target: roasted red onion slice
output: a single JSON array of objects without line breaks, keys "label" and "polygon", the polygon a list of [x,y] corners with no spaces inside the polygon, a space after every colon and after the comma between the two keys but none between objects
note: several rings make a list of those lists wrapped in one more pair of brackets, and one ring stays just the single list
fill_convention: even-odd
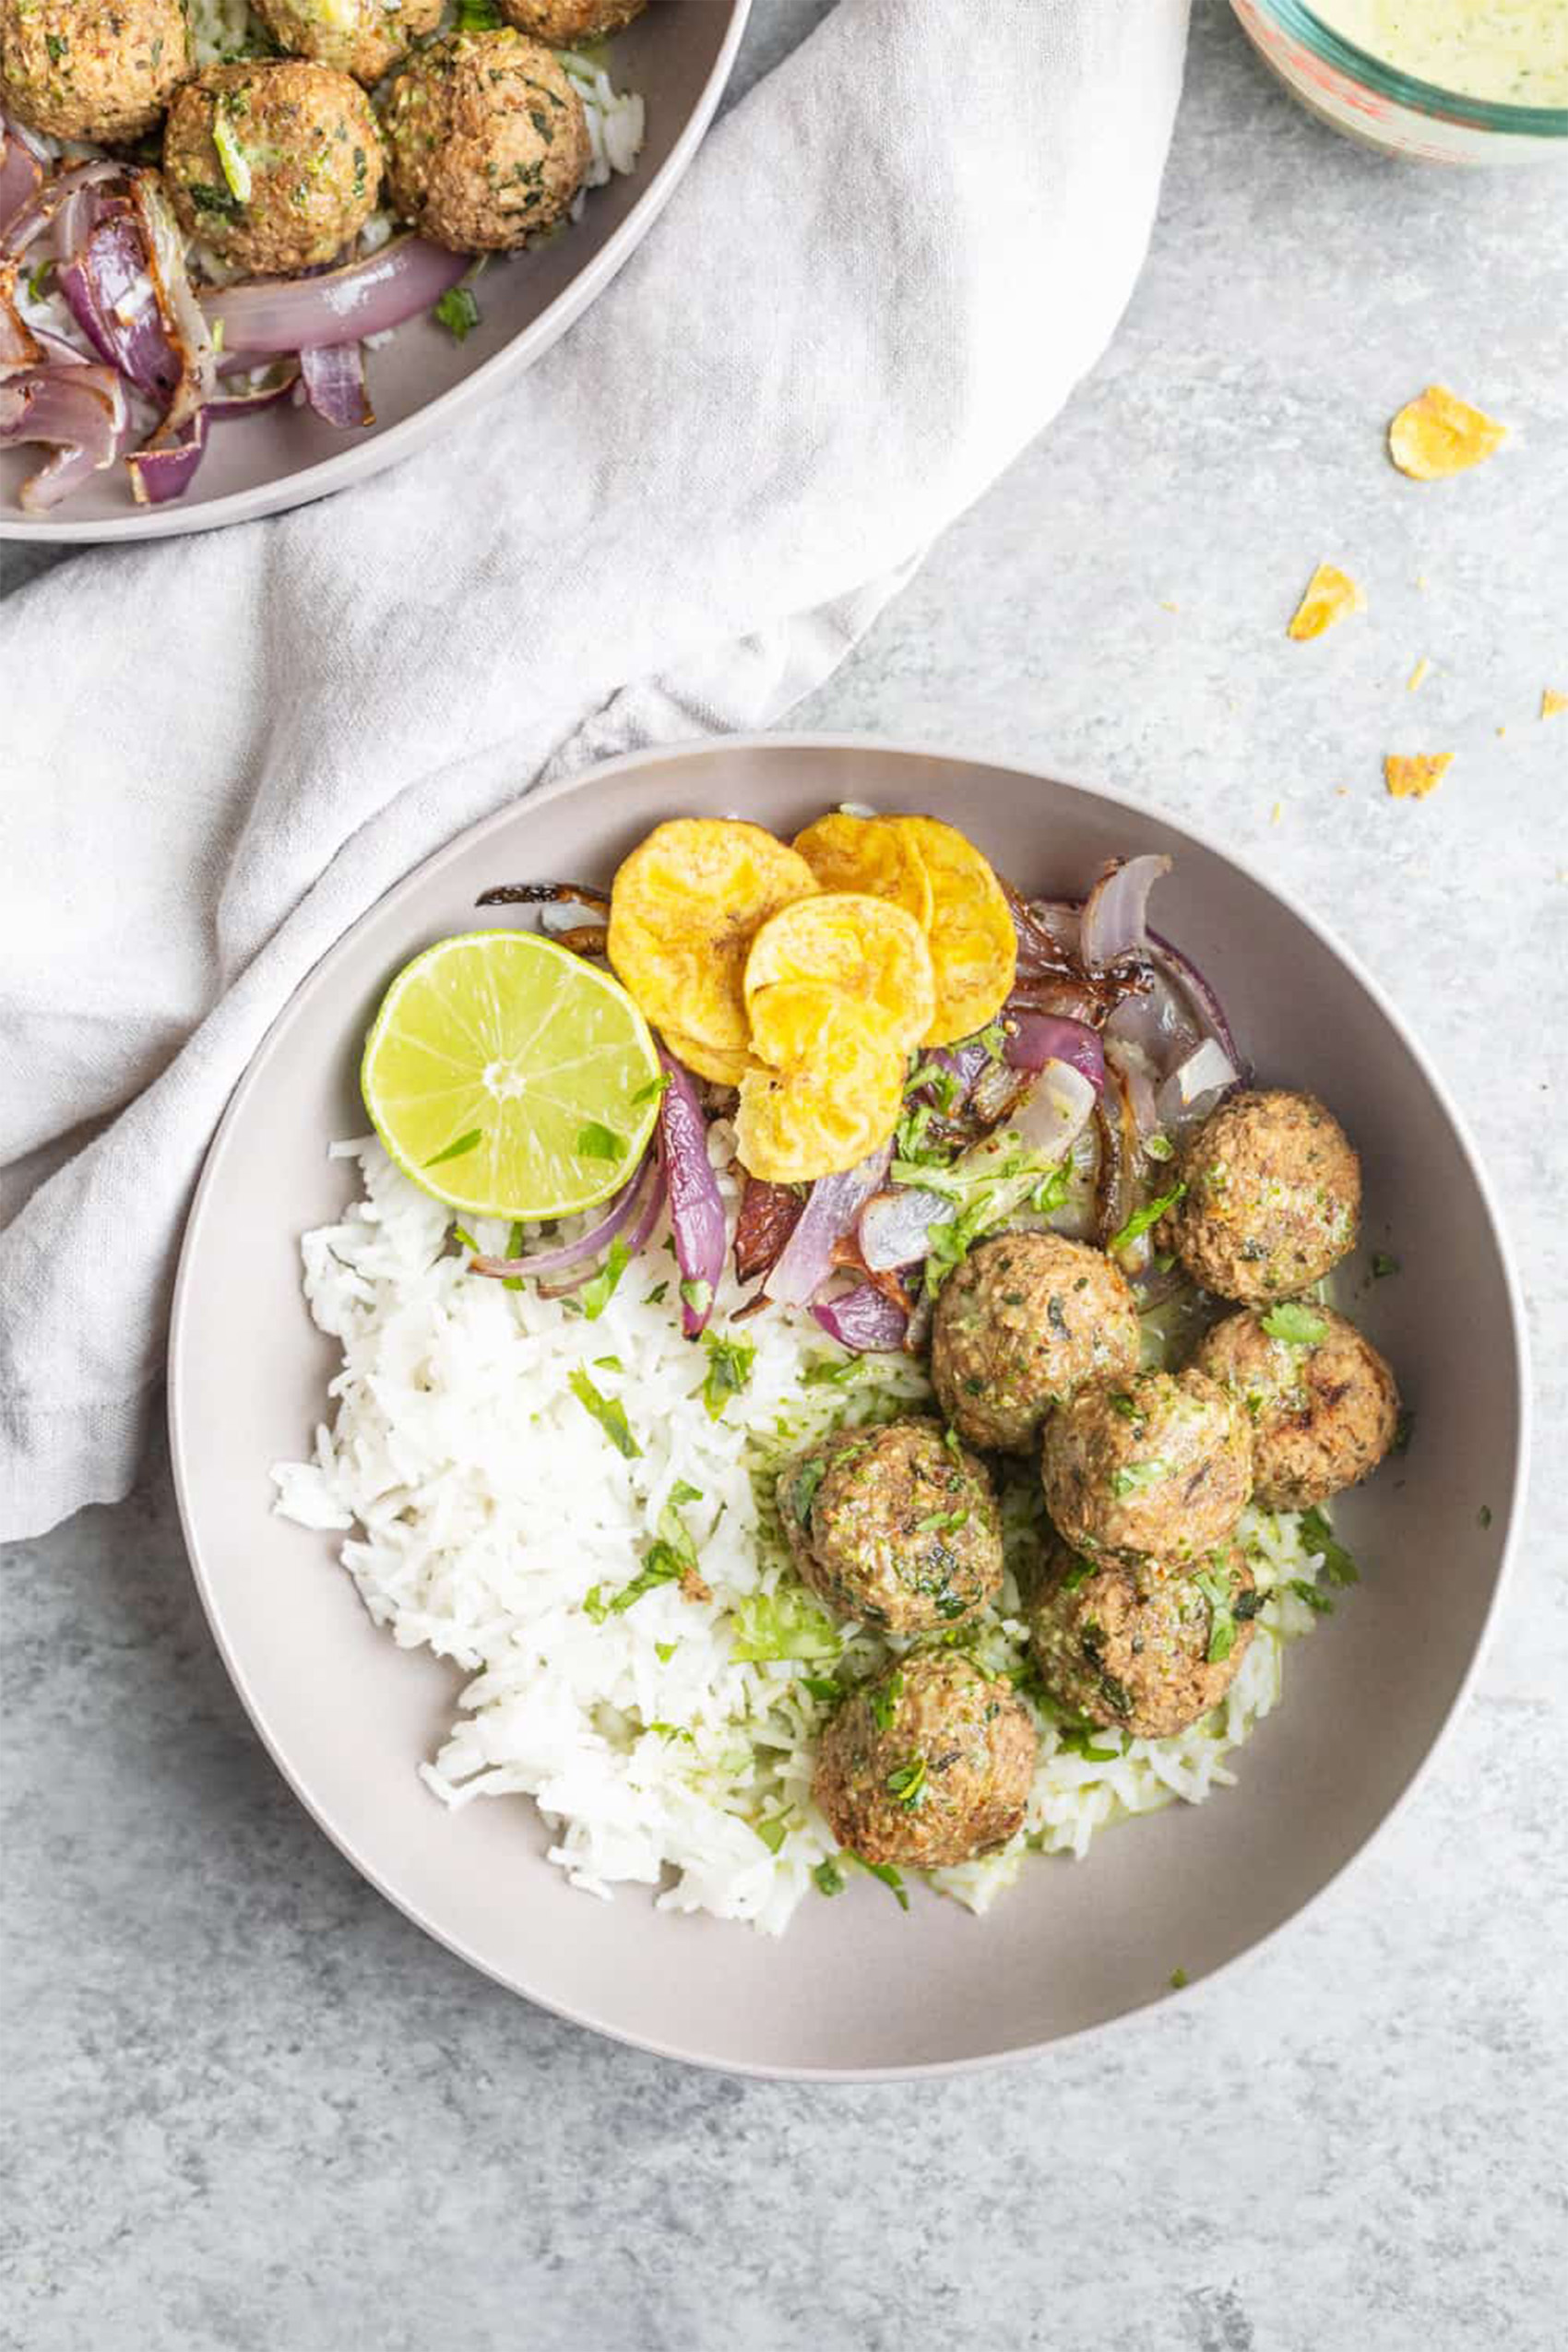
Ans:
[{"label": "roasted red onion slice", "polygon": [[1095,884],[1084,907],[1080,922],[1079,954],[1090,971],[1102,971],[1123,958],[1147,956],[1146,909],[1153,883],[1170,871],[1172,861],[1167,855],[1146,854],[1128,861],[1112,863]]},{"label": "roasted red onion slice", "polygon": [[207,314],[227,353],[274,354],[343,344],[394,328],[418,312],[428,310],[471,266],[469,259],[409,235],[392,241],[371,255],[309,280],[243,282],[208,294]]},{"label": "roasted red onion slice", "polygon": [[359,341],[320,346],[305,346],[300,355],[305,396],[310,407],[327,423],[340,429],[368,427],[375,422],[365,383],[362,350]]},{"label": "roasted red onion slice", "polygon": [[571,1241],[512,1259],[476,1255],[469,1259],[469,1270],[496,1278],[546,1276],[565,1271],[602,1253],[633,1216],[651,1166],[651,1156],[646,1156],[629,1182],[612,1199],[605,1216],[593,1227]]},{"label": "roasted red onion slice", "polygon": [[691,1075],[662,1048],[659,1056],[669,1080],[660,1099],[658,1132],[659,1158],[669,1186],[672,1232],[681,1279],[683,1332],[687,1337],[696,1338],[707,1326],[723,1269],[726,1243],[726,1222],[721,1194],[708,1157],[707,1125]]},{"label": "roasted red onion slice", "polygon": [[767,1294],[780,1305],[803,1305],[811,1300],[833,1269],[833,1245],[854,1229],[863,1205],[876,1192],[885,1175],[891,1158],[890,1146],[885,1144],[851,1170],[816,1180],[813,1186],[802,1214],[766,1281]]},{"label": "roasted red onion slice", "polygon": [[10,223],[27,211],[36,199],[44,179],[43,166],[4,116],[0,116],[0,235],[4,235]]},{"label": "roasted red onion slice", "polygon": [[1224,1091],[1237,1084],[1241,1074],[1218,1039],[1208,1037],[1161,1083],[1155,1099],[1158,1119],[1164,1127],[1178,1134],[1202,1121]]},{"label": "roasted red onion slice", "polygon": [[814,1304],[810,1311],[817,1322],[837,1342],[854,1352],[893,1351],[904,1347],[909,1327],[909,1319],[904,1310],[873,1285],[866,1282],[837,1298]]},{"label": "roasted red onion slice", "polygon": [[1181,950],[1156,932],[1148,934],[1153,948],[1191,997],[1202,1021],[1213,1034],[1231,1062],[1239,1076],[1246,1078],[1249,1068],[1239,1048],[1220,999],[1201,969]]},{"label": "roasted red onion slice", "polygon": [[[628,1262],[636,1258],[651,1236],[666,1204],[667,1191],[664,1173],[651,1152],[644,1160],[627,1190],[643,1200],[640,1211],[625,1243]],[[539,1296],[552,1299],[570,1295],[583,1289],[594,1276],[600,1262],[599,1253],[578,1264],[567,1279],[557,1283],[540,1281]],[[651,1169],[652,1182],[647,1181]]]},{"label": "roasted red onion slice", "polygon": [[1010,1064],[1020,1069],[1039,1070],[1051,1061],[1063,1062],[1080,1071],[1097,1090],[1104,1085],[1104,1054],[1099,1032],[1079,1020],[1010,1007],[1004,1008],[1005,1058]]},{"label": "roasted red onion slice", "polygon": [[78,192],[99,184],[125,177],[126,166],[107,160],[96,160],[77,165],[46,180],[34,197],[0,230],[0,242],[10,257],[18,256]]},{"label": "roasted red onion slice", "polygon": [[39,443],[53,445],[58,454],[23,485],[18,500],[25,512],[41,514],[58,503],[87,476],[110,465],[120,450],[128,422],[123,385],[114,370],[85,363],[77,367],[47,366],[0,382],[0,447]]},{"label": "roasted red onion slice", "polygon": [[181,438],[187,422],[212,395],[216,382],[216,355],[207,322],[196,299],[186,269],[184,237],[154,172],[136,171],[130,178],[130,195],[142,226],[148,267],[153,280],[164,330],[180,362],[181,377],[156,439],[172,441]]},{"label": "roasted red onion slice", "polygon": [[1059,1159],[1069,1151],[1095,1110],[1098,1090],[1077,1067],[1062,1060],[1048,1062],[1034,1085],[1009,1122],[1009,1130],[1028,1150],[1050,1159]]},{"label": "roasted red onion slice", "polygon": [[37,365],[45,360],[45,351],[35,333],[23,319],[15,301],[16,268],[13,264],[0,262],[0,380],[21,370]]},{"label": "roasted red onion slice", "polygon": [[134,497],[139,505],[161,505],[184,495],[195,475],[206,447],[208,412],[206,407],[197,407],[175,432],[166,423],[141,448],[126,454]]},{"label": "roasted red onion slice", "polygon": [[236,394],[220,392],[206,405],[208,423],[249,416],[291,397],[300,379],[301,371],[298,362],[284,362],[275,370],[270,371],[262,384],[249,391]]},{"label": "roasted red onion slice", "polygon": [[874,1194],[862,1210],[857,1233],[863,1262],[873,1272],[893,1271],[921,1260],[927,1255],[931,1228],[945,1221],[953,1215],[952,1205],[943,1196],[913,1185],[897,1185],[890,1191]]},{"label": "roasted red onion slice", "polygon": [[160,284],[148,267],[148,232],[127,201],[107,208],[89,227],[81,247],[63,257],[57,274],[59,288],[82,330],[98,352],[161,410],[168,410],[180,387],[184,364],[166,322]]}]

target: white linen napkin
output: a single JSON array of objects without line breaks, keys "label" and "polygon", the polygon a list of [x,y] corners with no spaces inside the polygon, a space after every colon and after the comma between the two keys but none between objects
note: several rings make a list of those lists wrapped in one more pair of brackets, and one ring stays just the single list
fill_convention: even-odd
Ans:
[{"label": "white linen napkin", "polygon": [[317,958],[367,905],[429,851],[536,781],[637,745],[769,724],[842,659],[930,541],[1053,415],[1112,333],[1146,249],[1181,78],[1188,0],[848,0],[714,132],[655,233],[593,311],[526,378],[421,456],[339,499],[217,535],[80,557],[0,604],[0,1536],[27,1535],[131,1483],[148,1418],[181,1223],[215,1122],[269,1022]]}]

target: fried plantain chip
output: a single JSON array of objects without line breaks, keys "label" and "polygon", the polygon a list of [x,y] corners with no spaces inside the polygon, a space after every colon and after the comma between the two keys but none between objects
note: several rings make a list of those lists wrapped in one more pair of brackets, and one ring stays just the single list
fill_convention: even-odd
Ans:
[{"label": "fried plantain chip", "polygon": [[741,1160],[751,1175],[773,1183],[798,1182],[852,1169],[891,1134],[900,1112],[907,1057],[885,1018],[827,984],[790,981],[759,991],[753,1001],[754,1045],[775,1067],[754,1066],[742,1080],[736,1125]]},{"label": "fried plantain chip", "polygon": [[1348,613],[1366,610],[1366,596],[1357,582],[1336,565],[1320,562],[1309,582],[1288,628],[1288,636],[1299,641],[1315,638]]},{"label": "fried plantain chip", "polygon": [[743,985],[748,1009],[761,992],[787,981],[814,981],[836,985],[857,1003],[883,1013],[904,1048],[911,1049],[923,1039],[935,1014],[935,980],[926,935],[912,915],[889,900],[861,893],[828,892],[798,901],[771,916],[754,936],[747,960]]},{"label": "fried plantain chip", "polygon": [[1441,386],[1431,386],[1398,411],[1389,426],[1389,450],[1394,464],[1413,480],[1429,481],[1450,477],[1469,469],[1494,454],[1507,436],[1507,428]]},{"label": "fried plantain chip", "polygon": [[621,865],[612,888],[607,952],[612,967],[647,1018],[661,1028],[675,1028],[689,1042],[731,1052],[744,1048],[748,1037],[742,979],[750,942],[761,923],[780,907],[815,893],[818,885],[807,861],[759,826],[733,820],[682,819],[660,824]]},{"label": "fried plantain chip", "polygon": [[745,1050],[712,1047],[678,1030],[666,1028],[659,1032],[663,1041],[672,1055],[696,1075],[721,1086],[737,1087],[752,1059]]},{"label": "fried plantain chip", "polygon": [[925,815],[892,818],[918,850],[931,880],[933,906],[929,939],[936,983],[936,1011],[925,1041],[937,1046],[968,1036],[984,1028],[1000,1010],[1013,985],[1016,965],[1016,939],[1007,901],[992,870],[979,850],[956,829]]},{"label": "fried plantain chip", "polygon": [[1433,755],[1386,755],[1384,763],[1386,787],[1390,796],[1423,798],[1434,790],[1453,761],[1454,754],[1446,753]]},{"label": "fried plantain chip", "polygon": [[915,843],[889,819],[834,812],[817,821],[798,837],[793,847],[813,869],[824,891],[862,893],[888,900],[909,913],[924,931],[930,928],[932,906],[932,885]]}]

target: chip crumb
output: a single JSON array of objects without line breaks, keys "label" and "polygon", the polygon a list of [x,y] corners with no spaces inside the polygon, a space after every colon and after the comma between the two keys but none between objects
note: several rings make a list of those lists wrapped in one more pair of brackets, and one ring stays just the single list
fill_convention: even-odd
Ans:
[{"label": "chip crumb", "polygon": [[1175,601],[1168,600],[1160,600],[1160,609],[1170,613],[1177,613],[1181,608]]},{"label": "chip crumb", "polygon": [[1345,797],[1348,796],[1349,787],[1341,786],[1335,789],[1337,797]]},{"label": "chip crumb", "polygon": [[1431,665],[1428,658],[1423,656],[1417,662],[1407,682],[1407,692],[1413,692],[1419,687],[1429,673]]},{"label": "chip crumb", "polygon": [[1568,710],[1568,693],[1543,687],[1542,692],[1539,717],[1544,719]]},{"label": "chip crumb", "polygon": [[1384,766],[1386,787],[1390,795],[1396,798],[1424,798],[1433,791],[1452,763],[1455,754],[1445,753],[1438,754],[1410,755],[1385,754]]},{"label": "chip crumb", "polygon": [[1366,597],[1357,582],[1340,568],[1328,563],[1319,563],[1288,627],[1288,636],[1300,642],[1318,637],[1348,613],[1366,610]]},{"label": "chip crumb", "polygon": [[1277,800],[1273,806],[1271,814],[1271,822],[1276,825],[1281,823],[1284,811],[1283,802]]},{"label": "chip crumb", "polygon": [[1498,725],[1495,731],[1496,735],[1500,738],[1505,737],[1507,731],[1505,725]]},{"label": "chip crumb", "polygon": [[1442,386],[1433,385],[1399,410],[1391,422],[1387,436],[1393,463],[1409,478],[1425,481],[1447,478],[1474,467],[1494,454],[1507,436],[1507,428]]}]

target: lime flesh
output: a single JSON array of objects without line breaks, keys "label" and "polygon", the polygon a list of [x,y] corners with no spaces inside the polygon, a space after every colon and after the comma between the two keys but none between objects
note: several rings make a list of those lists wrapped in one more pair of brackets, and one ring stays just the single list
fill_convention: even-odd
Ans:
[{"label": "lime flesh", "polygon": [[625,990],[612,977],[540,934],[519,931],[487,931],[445,939],[409,963],[391,983],[366,1039],[360,1077],[365,1107],[389,1156],[422,1190],[470,1215],[532,1220],[571,1215],[603,1201],[630,1177],[647,1145],[658,1112],[659,1063],[648,1027]]}]

